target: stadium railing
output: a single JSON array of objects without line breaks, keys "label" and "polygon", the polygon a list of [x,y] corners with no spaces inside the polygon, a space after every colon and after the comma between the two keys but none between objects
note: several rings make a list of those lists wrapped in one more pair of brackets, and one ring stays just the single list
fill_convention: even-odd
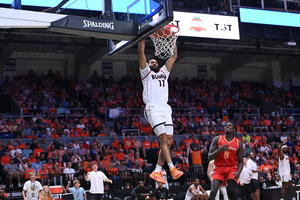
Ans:
[{"label": "stadium railing", "polygon": [[[155,186],[155,182],[150,178],[150,172],[145,172],[141,169],[129,169],[124,171],[104,171],[107,177],[113,181],[111,185],[112,189],[128,189],[132,188],[136,186],[141,179],[145,184]],[[85,176],[87,173],[82,174],[84,175],[74,174],[69,174],[59,173],[53,174],[50,173],[46,174],[38,174],[36,179],[43,185],[57,186],[56,185],[66,186],[69,180],[71,183],[71,187],[74,180],[79,180],[81,184],[85,189],[89,189],[90,185],[90,182],[85,180]],[[167,179],[169,186],[175,186],[184,185],[193,181],[196,177],[200,179],[203,183],[208,181],[207,175],[203,172],[202,166],[191,166],[189,167],[181,168],[182,171],[184,171],[184,175],[178,180],[174,180],[168,175]],[[25,178],[24,173],[21,174],[21,179],[24,184],[27,180]],[[16,180],[14,180],[15,185],[17,184]],[[14,188],[17,190],[17,187]],[[167,174],[169,173],[167,170]]]},{"label": "stadium railing", "polygon": [[[48,114],[53,115],[55,114],[49,110],[53,109],[51,108],[44,109],[42,108],[36,108],[38,109],[30,108],[21,108],[21,112],[23,115],[23,117],[33,117],[37,116],[35,114],[39,112],[41,117],[46,117]],[[83,115],[87,113],[87,110],[84,108],[63,108],[66,110],[62,113],[60,113],[56,116],[60,117],[64,117],[65,114],[69,114],[69,116],[73,116],[74,111],[75,112],[79,112],[79,114],[77,114],[78,117],[85,116]],[[55,109],[55,113],[57,110],[57,108],[52,108]],[[26,111],[27,109],[28,113],[23,111],[25,110]],[[32,113],[36,113],[34,114],[32,115]]]}]

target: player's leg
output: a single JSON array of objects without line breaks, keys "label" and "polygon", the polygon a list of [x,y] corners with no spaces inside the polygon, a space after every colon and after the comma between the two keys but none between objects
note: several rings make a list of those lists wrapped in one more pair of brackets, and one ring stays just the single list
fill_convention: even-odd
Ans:
[{"label": "player's leg", "polygon": [[228,200],[227,190],[226,187],[220,187],[220,189],[223,195],[224,200]]},{"label": "player's leg", "polygon": [[[283,200],[285,198],[285,194],[287,186],[288,186],[288,182],[282,182],[282,186],[280,195],[280,199]],[[283,175],[282,179],[284,177]]]},{"label": "player's leg", "polygon": [[228,185],[227,187],[230,198],[230,200],[237,200],[236,193],[235,194],[236,181],[234,179],[230,179],[227,181]]},{"label": "player's leg", "polygon": [[[166,182],[163,178],[162,171],[162,167],[164,163],[165,160],[164,155],[165,148],[165,144],[167,140],[166,133],[166,131],[164,127],[165,121],[163,113],[158,105],[147,104],[145,108],[144,113],[145,117],[155,133],[159,138],[160,142],[160,147],[161,149],[158,157],[158,161],[156,165],[155,170],[150,174],[150,178],[154,179],[157,183],[158,182],[165,184]],[[160,136],[160,135],[164,135],[165,136]]]},{"label": "player's leg", "polygon": [[220,190],[218,189],[215,199],[215,200],[219,200],[220,198],[219,199],[220,194]]},{"label": "player's leg", "polygon": [[288,182],[289,192],[292,198],[292,200],[295,200],[295,196],[293,188],[292,181],[290,181]]},{"label": "player's leg", "polygon": [[250,185],[253,192],[253,200],[259,200],[260,198],[260,190],[258,182],[259,181],[255,179],[251,179]]},{"label": "player's leg", "polygon": [[201,200],[201,198],[197,197],[192,197],[191,200]]},{"label": "player's leg", "polygon": [[223,181],[222,180],[214,179],[211,183],[211,189],[210,194],[208,199],[211,200],[215,200],[217,192],[218,192],[219,188]]},{"label": "player's leg", "polygon": [[235,189],[236,185],[235,174],[237,171],[237,167],[233,166],[234,167],[225,167],[224,170],[224,174],[225,178],[227,181],[227,188],[230,199],[230,200],[234,200],[238,199],[236,197]]},{"label": "player's leg", "polygon": [[245,194],[244,192],[246,199],[246,200],[250,200],[251,196],[249,195],[251,195],[250,190],[250,184],[244,184]]},{"label": "player's leg", "polygon": [[167,105],[162,105],[161,107],[164,112],[164,116],[165,122],[164,126],[166,131],[167,145],[166,144],[167,148],[166,149],[167,153],[165,153],[165,151],[163,151],[163,155],[167,163],[170,170],[170,173],[173,179],[177,179],[181,177],[183,174],[183,172],[175,168],[171,158],[170,151],[170,147],[172,146],[173,142],[173,125],[172,114],[172,110],[170,106],[166,104]]},{"label": "player's leg", "polygon": [[201,194],[200,196],[200,200],[208,200],[208,195],[206,194]]}]

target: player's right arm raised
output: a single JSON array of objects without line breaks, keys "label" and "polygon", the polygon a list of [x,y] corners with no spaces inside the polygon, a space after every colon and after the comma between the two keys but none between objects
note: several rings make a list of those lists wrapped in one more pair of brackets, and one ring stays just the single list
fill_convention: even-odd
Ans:
[{"label": "player's right arm raised", "polygon": [[147,68],[146,67],[146,62],[147,64],[145,53],[144,54],[145,48],[145,40],[143,40],[139,42],[138,52],[139,56],[139,64],[141,69]]},{"label": "player's right arm raised", "polygon": [[215,137],[213,141],[209,151],[208,158],[209,161],[213,160],[217,157],[220,152],[226,151],[230,150],[229,149],[228,145],[230,144],[226,144],[222,146],[219,149],[218,146],[218,142],[220,137],[218,136],[216,137]]}]

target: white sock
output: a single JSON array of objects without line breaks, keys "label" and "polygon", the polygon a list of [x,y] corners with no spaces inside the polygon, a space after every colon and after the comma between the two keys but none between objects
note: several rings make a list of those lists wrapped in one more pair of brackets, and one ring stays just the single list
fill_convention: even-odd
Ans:
[{"label": "white sock", "polygon": [[292,197],[292,200],[296,200],[296,198],[294,197]]},{"label": "white sock", "polygon": [[162,166],[159,166],[157,163],[155,170],[155,171],[159,173],[162,169]]},{"label": "white sock", "polygon": [[173,163],[171,162],[169,162],[168,165],[170,169],[173,167],[174,167]]}]

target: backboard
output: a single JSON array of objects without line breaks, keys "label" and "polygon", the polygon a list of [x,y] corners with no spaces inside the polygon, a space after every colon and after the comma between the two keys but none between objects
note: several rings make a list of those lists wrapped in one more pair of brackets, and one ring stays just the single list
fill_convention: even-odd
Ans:
[{"label": "backboard", "polygon": [[[49,31],[95,38],[107,39],[108,53],[110,55],[124,51],[137,43],[142,39],[147,37],[151,34],[168,24],[173,20],[173,4],[172,0],[85,0],[78,1],[62,0],[47,0],[43,1],[33,0],[22,1],[22,5],[39,7],[50,6],[42,12],[30,10],[20,10],[16,9],[0,8],[0,28],[41,28]],[[102,11],[102,15],[96,17],[80,16],[68,14],[67,9],[71,10],[73,9]],[[7,4],[9,0],[0,0],[0,5]],[[86,3],[84,7],[83,1]]]},{"label": "backboard", "polygon": [[120,53],[130,48],[143,39],[147,37],[154,32],[158,30],[168,24],[173,20],[173,4],[172,0],[123,0],[123,7],[125,1],[126,3],[125,7],[127,12],[120,12],[121,9],[118,4],[120,4],[120,0],[113,0],[113,9],[115,17],[115,20],[126,21],[132,21],[137,22],[138,28],[137,36],[130,40],[131,41],[109,39],[107,40],[108,50],[108,55],[113,55],[117,53]]}]

